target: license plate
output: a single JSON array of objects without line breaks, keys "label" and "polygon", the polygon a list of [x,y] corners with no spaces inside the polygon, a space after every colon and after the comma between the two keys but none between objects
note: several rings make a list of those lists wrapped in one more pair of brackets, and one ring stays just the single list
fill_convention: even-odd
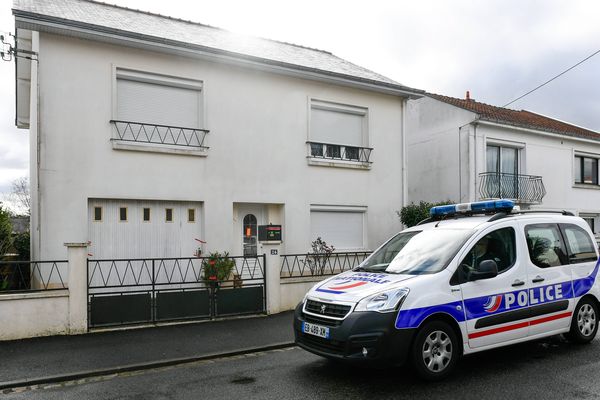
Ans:
[{"label": "license plate", "polygon": [[306,322],[303,322],[302,327],[302,329],[304,333],[324,338],[329,339],[329,328],[327,327],[322,326]]}]

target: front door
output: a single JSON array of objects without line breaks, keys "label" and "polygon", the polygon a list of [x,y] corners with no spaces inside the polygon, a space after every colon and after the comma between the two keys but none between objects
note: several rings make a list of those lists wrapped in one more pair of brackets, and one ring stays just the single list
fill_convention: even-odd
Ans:
[{"label": "front door", "polygon": [[253,257],[257,256],[259,252],[258,245],[258,225],[264,225],[265,215],[266,214],[264,206],[256,204],[239,204],[237,212],[237,234],[239,239],[241,254],[246,257]]},{"label": "front door", "polygon": [[[463,303],[465,311],[469,346],[475,348],[497,344],[526,337],[528,333],[528,324],[526,320],[528,311],[527,280],[527,270],[523,252],[518,250],[524,247],[522,235],[518,235],[514,228],[508,225],[482,233],[477,240],[475,245],[464,255],[456,273],[463,297]],[[496,262],[498,269],[498,275],[492,278],[472,281],[469,274],[477,269],[480,263],[486,260],[492,260]]]}]

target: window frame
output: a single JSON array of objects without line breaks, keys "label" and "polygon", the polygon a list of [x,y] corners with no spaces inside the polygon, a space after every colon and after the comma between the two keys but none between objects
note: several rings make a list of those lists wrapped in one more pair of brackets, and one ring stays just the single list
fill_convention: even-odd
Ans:
[{"label": "window frame", "polygon": [[[573,176],[573,183],[576,185],[595,186],[599,186],[599,177],[600,173],[599,166],[599,162],[600,156],[595,156],[586,154],[574,153]],[[595,177],[592,170],[592,182],[585,182],[584,178],[585,174],[585,160],[592,160],[592,167],[595,163]],[[579,177],[577,174],[577,169],[575,166],[579,163]]]},{"label": "window frame", "polygon": [[[95,222],[102,222],[103,220],[103,207],[101,206],[93,206],[93,210],[92,221]],[[96,219],[96,210],[100,210],[100,218],[98,219]]]},{"label": "window frame", "polygon": [[[173,223],[174,221],[174,217],[173,208],[171,207],[165,207],[165,222],[168,223]],[[169,210],[170,212],[170,216],[171,218],[169,220]]]},{"label": "window frame", "polygon": [[[151,208],[149,207],[143,207],[142,210],[142,222],[145,223],[150,223],[151,221]],[[146,210],[148,210],[148,219],[145,219],[146,215]]]},{"label": "window frame", "polygon": [[[128,207],[126,206],[120,206],[119,209],[118,214],[118,218],[119,222],[128,222]],[[122,219],[122,210],[125,210],[125,219]]]}]

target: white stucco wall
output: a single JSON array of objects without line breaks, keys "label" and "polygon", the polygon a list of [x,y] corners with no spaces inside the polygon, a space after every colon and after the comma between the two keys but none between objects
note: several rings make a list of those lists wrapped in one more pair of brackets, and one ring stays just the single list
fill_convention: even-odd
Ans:
[{"label": "white stucco wall", "polygon": [[0,336],[0,340],[11,340],[31,337],[64,334],[69,334],[69,293],[67,289],[59,291],[0,295]]},{"label": "white stucco wall", "polygon": [[469,140],[474,135],[474,130],[469,124],[477,115],[468,111],[459,109],[433,99],[426,97],[418,100],[409,101],[407,106],[406,129],[408,172],[407,182],[408,188],[408,201],[417,203],[421,201],[437,202],[446,200],[459,201],[468,201],[472,194],[465,179],[468,171],[473,153],[469,151]]},{"label": "white stucco wall", "polygon": [[[238,239],[231,236],[234,203],[283,204],[284,238],[283,251],[288,253],[307,251],[310,240],[310,204],[367,206],[367,248],[373,248],[402,227],[394,212],[402,207],[401,139],[403,99],[398,97],[194,59],[41,33],[39,63],[41,161],[39,171],[40,193],[39,233],[41,237],[39,250],[34,253],[35,258],[64,258],[66,252],[61,243],[88,241],[87,208],[89,198],[143,199],[203,202],[206,249],[235,251]],[[205,128],[210,129],[208,157],[199,157],[114,150],[109,140],[112,135],[113,70],[119,67],[204,81]],[[308,166],[306,147],[310,98],[367,107],[369,111],[369,146],[373,148],[371,170]]]}]

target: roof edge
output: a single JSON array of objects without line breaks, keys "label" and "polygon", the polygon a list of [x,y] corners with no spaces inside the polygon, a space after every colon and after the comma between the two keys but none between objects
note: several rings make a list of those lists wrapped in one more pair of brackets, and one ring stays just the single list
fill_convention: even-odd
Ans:
[{"label": "roof edge", "polygon": [[481,117],[476,121],[472,121],[475,123],[492,126],[501,127],[505,127],[519,130],[523,130],[531,133],[543,135],[549,135],[556,138],[573,140],[578,141],[596,144],[600,144],[600,139],[587,138],[580,135],[576,135],[568,134],[564,132],[560,132],[548,129],[544,129],[534,126],[525,126],[521,124],[511,124],[504,121],[495,120],[488,118]]},{"label": "roof edge", "polygon": [[105,36],[115,38],[127,39],[133,42],[149,44],[153,47],[164,48],[172,47],[203,55],[211,54],[223,60],[228,58],[240,61],[243,65],[256,64],[265,66],[269,68],[296,71],[301,75],[309,79],[313,79],[319,76],[327,80],[340,84],[344,82],[352,83],[367,90],[381,92],[413,99],[419,98],[425,95],[425,91],[404,86],[350,75],[273,60],[185,42],[110,28],[105,26],[89,24],[25,11],[12,8],[15,19],[15,27],[19,28],[45,31],[51,33],[59,34],[58,29],[62,28],[74,32],[91,36]]}]

